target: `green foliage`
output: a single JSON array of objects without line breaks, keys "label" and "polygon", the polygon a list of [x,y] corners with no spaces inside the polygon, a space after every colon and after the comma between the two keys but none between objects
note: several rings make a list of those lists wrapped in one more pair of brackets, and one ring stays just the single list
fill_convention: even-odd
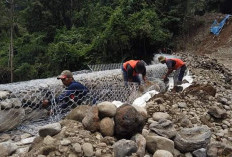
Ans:
[{"label": "green foliage", "polygon": [[[67,69],[74,71],[87,68],[87,64],[122,62],[125,58],[138,59],[143,59],[148,62],[153,54],[158,49],[164,47],[175,46],[175,37],[187,32],[192,26],[197,27],[202,23],[190,20],[196,15],[201,15],[208,11],[218,11],[221,3],[226,2],[219,0],[157,0],[153,1],[149,0],[103,0],[99,1],[93,0],[73,0],[69,1],[65,0],[34,0],[30,1],[14,0],[14,45],[14,65],[16,81],[38,78],[43,78],[58,75],[62,70]],[[10,16],[10,5],[4,0],[0,0],[0,69],[4,69],[9,73],[8,67],[11,17]]]},{"label": "green foliage", "polygon": [[29,64],[30,63],[24,63],[21,65],[14,71],[15,77],[16,80],[20,80],[24,81],[25,80],[32,79],[36,78],[33,76],[37,76],[37,71],[34,66]]}]

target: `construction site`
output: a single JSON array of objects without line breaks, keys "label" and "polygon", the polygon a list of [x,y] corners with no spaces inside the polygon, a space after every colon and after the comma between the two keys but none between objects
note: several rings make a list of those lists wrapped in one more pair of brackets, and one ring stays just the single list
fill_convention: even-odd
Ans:
[{"label": "construction site", "polygon": [[[222,14],[214,14],[214,16],[202,16],[206,22],[198,31],[180,38],[180,47],[178,51],[174,51],[170,54],[155,54],[152,64],[146,66],[149,83],[140,85],[131,82],[128,87],[124,85],[121,69],[121,64],[91,65],[92,70],[73,73],[74,79],[84,84],[91,92],[81,100],[81,105],[70,101],[70,105],[67,111],[59,110],[49,115],[40,103],[46,98],[53,100],[64,90],[61,82],[55,77],[0,85],[0,156],[23,157],[52,157],[56,156],[67,157],[92,156],[101,157],[152,157],[232,157],[232,151],[232,28],[232,17]],[[162,76],[167,72],[167,67],[157,62],[158,55],[164,55],[170,58],[175,57],[181,58],[186,64],[188,71],[183,80],[183,90],[178,92],[171,92],[170,88],[172,85],[163,83]],[[55,100],[51,107],[56,108]],[[93,104],[93,100],[97,101]]]}]

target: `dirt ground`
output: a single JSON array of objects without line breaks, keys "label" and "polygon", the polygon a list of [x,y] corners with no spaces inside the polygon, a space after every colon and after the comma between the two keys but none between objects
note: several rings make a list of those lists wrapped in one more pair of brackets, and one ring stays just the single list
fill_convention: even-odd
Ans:
[{"label": "dirt ground", "polygon": [[232,18],[231,16],[222,29],[219,35],[217,36],[211,33],[210,32],[210,27],[213,22],[214,18],[215,19],[219,22],[227,15],[219,14],[214,14],[212,15],[207,15],[203,17],[205,21],[205,25],[200,28],[198,32],[193,39],[192,37],[188,43],[189,46],[191,42],[192,43],[192,47],[190,46],[188,50],[200,56],[202,55],[206,55],[210,57],[210,58],[217,59],[218,62],[222,64],[228,69],[232,72]]}]

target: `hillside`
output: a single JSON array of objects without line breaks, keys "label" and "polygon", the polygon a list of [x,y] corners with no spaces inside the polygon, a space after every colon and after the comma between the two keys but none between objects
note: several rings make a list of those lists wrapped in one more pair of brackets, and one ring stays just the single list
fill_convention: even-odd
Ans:
[{"label": "hillside", "polygon": [[[135,157],[190,157],[194,156],[199,157],[228,157],[232,155],[232,69],[231,62],[232,52],[231,42],[232,36],[232,24],[230,20],[222,31],[220,35],[216,37],[208,32],[209,27],[203,26],[202,30],[188,38],[186,45],[192,45],[181,52],[175,53],[185,61],[194,79],[193,85],[187,88],[181,93],[166,92],[157,94],[148,101],[145,108],[136,108],[136,110],[130,105],[126,105],[120,108],[116,108],[113,104],[108,102],[97,106],[79,106],[72,111],[67,118],[61,121],[45,127],[40,130],[40,134],[36,136],[28,134],[19,135],[13,133],[0,135],[0,152],[4,152],[6,156],[18,157],[33,156],[46,157],[61,156],[74,157],[85,156],[108,157],[122,157],[126,156]],[[125,137],[119,138],[114,135],[119,132]],[[136,131],[139,130],[136,135],[131,138],[131,133]],[[209,25],[212,18],[206,23]],[[115,111],[113,115],[110,114]],[[111,115],[109,117],[104,115]]]}]

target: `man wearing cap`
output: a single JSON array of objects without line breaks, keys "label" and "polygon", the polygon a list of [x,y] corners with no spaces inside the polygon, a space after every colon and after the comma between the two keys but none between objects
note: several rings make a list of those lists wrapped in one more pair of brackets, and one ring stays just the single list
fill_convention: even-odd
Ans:
[{"label": "man wearing cap", "polygon": [[[58,79],[60,79],[65,87],[66,87],[63,93],[58,96],[55,100],[58,105],[60,109],[66,109],[68,106],[73,107],[69,105],[74,105],[75,107],[74,103],[80,105],[82,101],[82,99],[89,91],[85,86],[78,82],[74,80],[72,72],[68,70],[64,70],[57,78]],[[43,106],[48,106],[50,102],[48,101],[50,100],[44,100],[43,102]]]},{"label": "man wearing cap", "polygon": [[164,80],[168,80],[167,79],[170,73],[171,74],[174,70],[176,70],[176,74],[175,72],[173,79],[174,79],[174,86],[173,91],[176,92],[177,86],[177,85],[181,85],[182,84],[182,80],[184,76],[185,71],[187,68],[185,64],[181,59],[175,58],[166,58],[163,56],[159,56],[158,58],[159,62],[163,64],[166,63],[167,67],[168,67],[168,71],[167,72],[163,77]]},{"label": "man wearing cap", "polygon": [[130,60],[126,62],[124,62],[122,67],[123,77],[125,83],[127,86],[127,82],[137,82],[140,86],[141,82],[141,81],[139,77],[139,74],[142,74],[142,79],[143,77],[144,82],[146,82],[146,69],[144,61],[140,60]]}]

